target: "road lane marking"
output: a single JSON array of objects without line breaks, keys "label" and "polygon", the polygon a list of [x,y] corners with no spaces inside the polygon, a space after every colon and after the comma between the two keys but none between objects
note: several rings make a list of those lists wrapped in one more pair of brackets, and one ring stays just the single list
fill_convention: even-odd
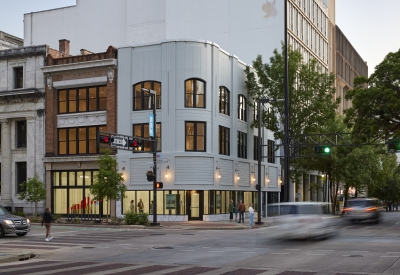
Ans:
[{"label": "road lane marking", "polygon": [[[52,232],[52,235],[61,234],[74,232],[78,232],[76,231],[66,231],[64,232]],[[41,236],[43,235],[44,237],[45,233],[41,234],[30,234],[28,233],[29,236]],[[72,235],[71,237],[73,237]]]},{"label": "road lane marking", "polygon": [[335,250],[318,250],[316,251],[323,252],[332,252]]},{"label": "road lane marking", "polygon": [[207,249],[212,248],[210,247],[201,247]]},{"label": "road lane marking", "polygon": [[287,250],[294,250],[292,251],[302,250],[300,249],[284,249]]},{"label": "road lane marking", "polygon": [[382,257],[394,257],[399,258],[400,256],[379,256]]},{"label": "road lane marking", "polygon": [[370,251],[350,251],[353,253],[367,253]]},{"label": "road lane marking", "polygon": [[139,248],[129,248],[125,247],[122,249],[133,250],[137,250]]},{"label": "road lane marking", "polygon": [[326,254],[306,254],[310,256],[324,255]]},{"label": "road lane marking", "polygon": [[274,254],[280,255],[285,254],[291,254],[289,253],[271,253]]},{"label": "road lane marking", "polygon": [[208,251],[211,252],[226,252],[224,251]]},{"label": "road lane marking", "polygon": [[180,250],[178,251],[187,252],[193,252],[195,250]]},{"label": "road lane marking", "polygon": [[238,249],[238,247],[225,247],[223,248],[230,249]]},{"label": "road lane marking", "polygon": [[243,253],[257,253],[255,252],[240,252]]}]

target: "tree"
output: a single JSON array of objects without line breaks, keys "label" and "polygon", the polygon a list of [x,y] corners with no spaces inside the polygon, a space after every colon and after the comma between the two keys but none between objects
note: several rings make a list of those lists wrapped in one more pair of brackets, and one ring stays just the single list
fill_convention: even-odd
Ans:
[{"label": "tree", "polygon": [[[289,127],[290,135],[306,134],[313,133],[321,133],[321,127],[326,124],[328,120],[334,120],[335,116],[335,112],[341,99],[332,100],[335,93],[334,80],[334,75],[322,71],[316,60],[312,59],[307,63],[305,63],[300,52],[289,48],[288,53],[289,111]],[[260,98],[278,99],[284,99],[284,64],[283,45],[282,47],[282,53],[275,49],[271,58],[269,64],[264,64],[260,55],[253,62],[253,69],[247,66],[245,70],[246,78],[246,85],[249,95],[253,100],[248,102],[254,109]],[[284,140],[284,132],[281,126],[284,122],[284,102],[279,102],[271,101],[269,109],[262,111],[261,117],[262,127],[266,127],[274,132],[275,139]],[[300,176],[304,171],[303,165],[304,161],[297,159],[291,160],[291,177],[294,183],[300,184],[299,180]],[[256,119],[252,126],[257,127],[258,122]]]},{"label": "tree", "polygon": [[379,139],[385,139],[393,137],[400,137],[400,50],[393,53],[389,53],[380,64],[375,67],[375,72],[369,78],[363,77],[359,77],[354,80],[354,89],[348,91],[345,98],[352,101],[352,107],[345,111],[346,117],[346,123],[354,127],[354,131],[368,133],[372,137]]},{"label": "tree", "polygon": [[[125,193],[127,189],[126,185],[122,182],[124,182],[123,174],[118,172],[118,165],[115,156],[110,156],[111,150],[105,150],[105,154],[99,157],[98,164],[99,162],[99,171],[94,179],[94,183],[90,186],[90,191],[94,197],[94,199],[102,201],[107,200],[109,204],[108,205],[108,209],[111,209],[111,200],[119,200],[125,197]],[[108,213],[107,215],[107,221],[108,219]]]},{"label": "tree", "polygon": [[42,201],[46,199],[46,191],[45,184],[41,181],[40,181],[38,176],[36,172],[34,176],[34,177],[20,184],[22,190],[24,190],[19,193],[19,199],[21,200],[25,200],[31,203],[31,208],[34,202],[35,204],[35,217],[37,217],[38,202]]}]

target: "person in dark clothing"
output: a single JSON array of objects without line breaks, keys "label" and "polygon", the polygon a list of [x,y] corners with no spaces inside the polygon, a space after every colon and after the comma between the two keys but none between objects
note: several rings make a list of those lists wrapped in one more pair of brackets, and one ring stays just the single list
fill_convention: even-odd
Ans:
[{"label": "person in dark clothing", "polygon": [[52,237],[50,237],[50,229],[52,220],[54,223],[54,219],[51,213],[51,208],[49,207],[47,207],[43,215],[42,224],[42,226],[45,225],[46,229],[46,236],[45,241],[49,241],[54,238]]},{"label": "person in dark clothing", "polygon": [[239,221],[238,223],[242,222],[243,224],[244,222],[244,218],[245,206],[243,202],[242,201],[241,199],[238,207],[239,215]]}]

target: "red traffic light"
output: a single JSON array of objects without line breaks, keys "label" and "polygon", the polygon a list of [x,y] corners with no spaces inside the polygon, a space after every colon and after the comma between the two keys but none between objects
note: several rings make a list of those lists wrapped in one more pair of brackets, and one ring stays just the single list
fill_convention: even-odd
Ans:
[{"label": "red traffic light", "polygon": [[156,182],[156,189],[162,189],[163,187],[163,182]]},{"label": "red traffic light", "polygon": [[102,143],[108,143],[106,144],[110,143],[110,138],[109,136],[101,135],[100,134],[99,142]]},{"label": "red traffic light", "polygon": [[141,142],[140,142],[136,140],[129,140],[129,147],[131,147],[136,148],[141,147]]}]

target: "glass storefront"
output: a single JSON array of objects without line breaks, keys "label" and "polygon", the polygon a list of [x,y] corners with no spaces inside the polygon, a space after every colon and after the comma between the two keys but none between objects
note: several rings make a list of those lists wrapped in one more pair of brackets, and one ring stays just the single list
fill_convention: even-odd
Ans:
[{"label": "glass storefront", "polygon": [[109,214],[110,210],[107,201],[99,201],[95,200],[89,189],[92,184],[94,179],[98,172],[95,170],[80,170],[76,171],[53,171],[52,176],[52,208],[54,214],[69,215],[90,215],[101,216]]}]

